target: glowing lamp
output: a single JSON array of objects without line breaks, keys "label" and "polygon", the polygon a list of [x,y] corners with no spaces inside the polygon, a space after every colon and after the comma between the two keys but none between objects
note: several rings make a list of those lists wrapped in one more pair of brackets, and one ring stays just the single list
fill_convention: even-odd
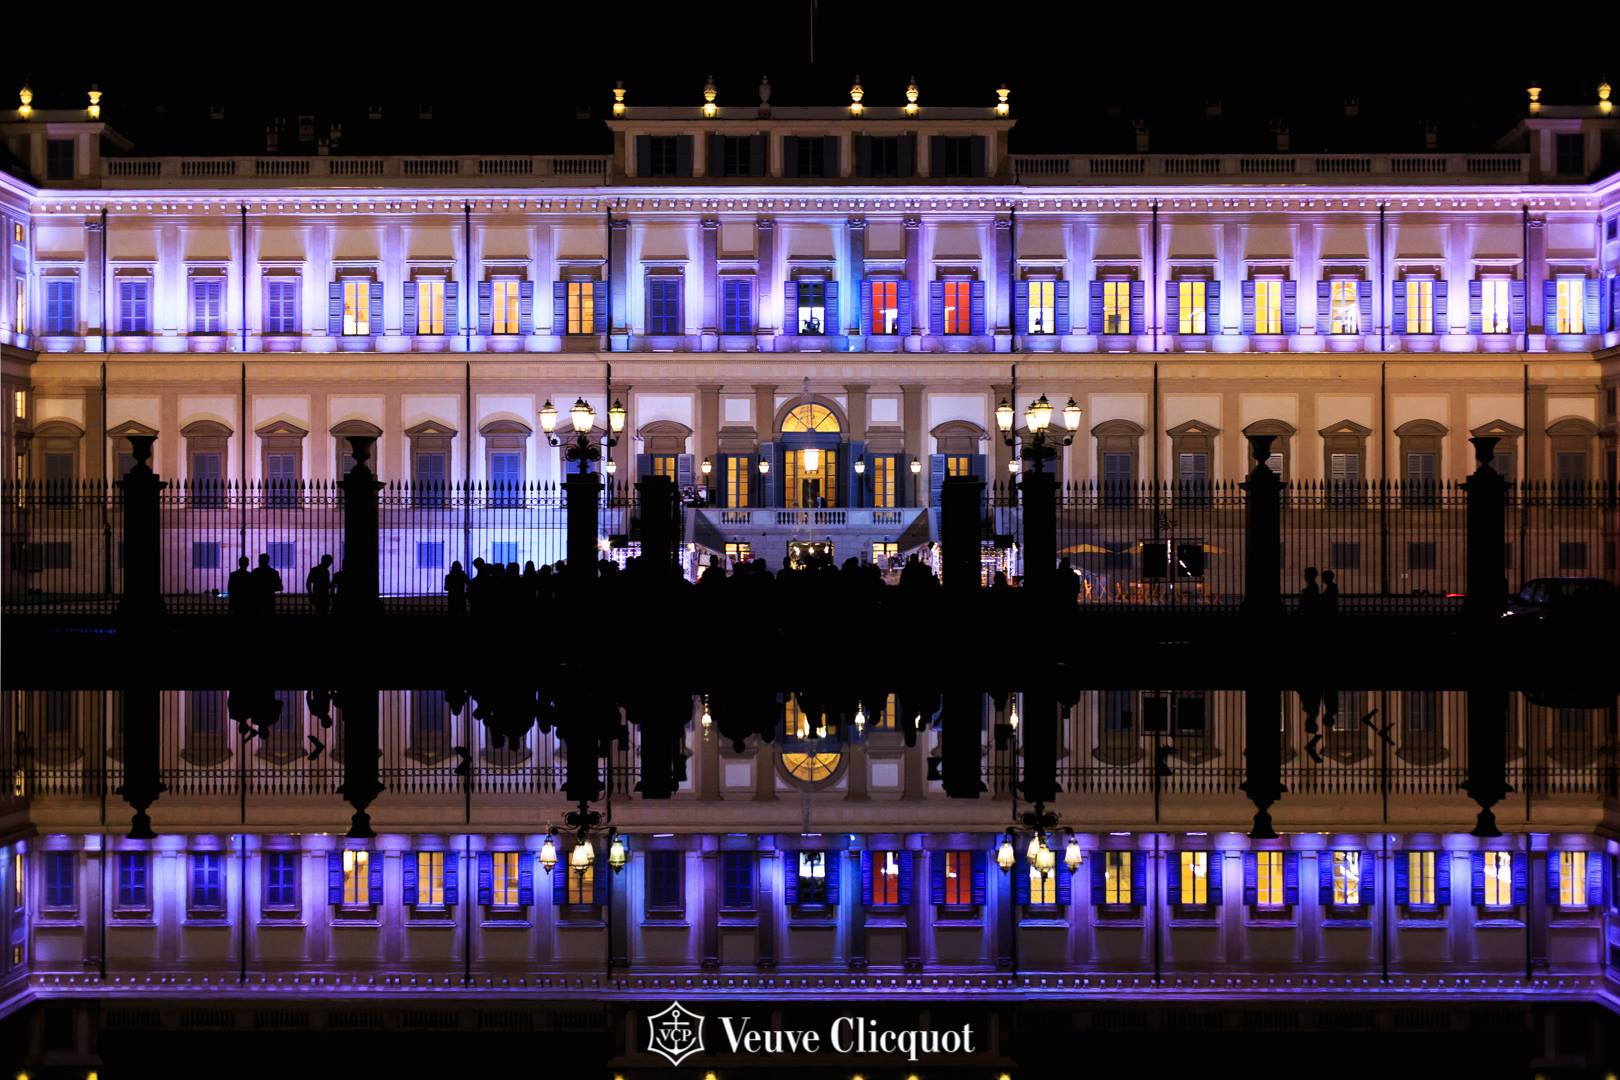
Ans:
[{"label": "glowing lamp", "polygon": [[700,469],[703,475],[707,476],[711,475],[713,468],[713,463],[709,457],[705,457],[700,464]]},{"label": "glowing lamp", "polygon": [[1003,838],[996,855],[996,861],[999,868],[1003,871],[1010,871],[1015,863],[1016,858],[1011,835],[1007,834]]},{"label": "glowing lamp", "polygon": [[702,110],[704,118],[713,119],[717,114],[717,107],[715,103],[717,91],[712,74],[708,79],[703,89],[704,103]]},{"label": "glowing lamp", "polygon": [[608,858],[609,865],[615,873],[621,872],[628,860],[627,851],[621,836],[615,832],[611,837]]},{"label": "glowing lamp", "polygon": [[581,398],[577,398],[570,410],[570,417],[576,433],[583,434],[589,432],[594,425],[595,413],[593,408]]},{"label": "glowing lamp", "polygon": [[614,90],[613,88],[614,101],[612,107],[612,115],[616,118],[622,118],[625,114],[626,106],[624,98],[626,92],[621,81],[616,83]]},{"label": "glowing lamp", "polygon": [[549,436],[555,431],[558,413],[554,405],[547,398],[539,413],[539,418],[543,433]]},{"label": "glowing lamp", "polygon": [[1077,838],[1071,835],[1065,854],[1065,863],[1068,869],[1072,872],[1076,871],[1081,864],[1083,855]]},{"label": "glowing lamp", "polygon": [[558,855],[554,839],[549,834],[542,845],[539,855],[539,861],[544,871],[549,874],[558,862]]},{"label": "glowing lamp", "polygon": [[862,707],[858,704],[856,713],[853,719],[854,724],[857,731],[864,731],[867,720]]},{"label": "glowing lamp", "polygon": [[1047,397],[1043,393],[1039,398],[1030,404],[1026,410],[1026,422],[1030,431],[1036,433],[1044,432],[1050,424],[1053,408]]},{"label": "glowing lamp", "polygon": [[1082,410],[1072,396],[1063,408],[1063,417],[1065,428],[1072,433],[1078,431],[1081,423]]},{"label": "glowing lamp", "polygon": [[713,719],[705,700],[703,711],[701,715],[700,723],[703,730],[707,731],[711,729],[713,725]]},{"label": "glowing lamp", "polygon": [[87,111],[89,119],[99,119],[101,115],[101,111],[100,100],[102,96],[102,92],[93,84],[91,89],[88,92],[89,103]]},{"label": "glowing lamp", "polygon": [[1611,100],[1612,89],[1609,83],[1605,81],[1599,85],[1597,92],[1599,100],[1598,105],[1600,113],[1607,115],[1613,111],[1614,106]]},{"label": "glowing lamp", "polygon": [[1009,725],[1015,732],[1018,727],[1020,720],[1016,706],[1015,704],[1011,710],[1009,717]]},{"label": "glowing lamp", "polygon": [[855,459],[853,467],[856,475],[864,475],[866,468],[866,463],[864,457]]},{"label": "glowing lamp", "polygon": [[1008,474],[1017,475],[1019,466],[1018,460],[1015,458],[1008,461]]},{"label": "glowing lamp", "polygon": [[31,115],[33,110],[31,104],[33,99],[33,95],[30,87],[25,84],[19,92],[19,102],[18,115],[23,119],[28,119]]},{"label": "glowing lamp", "polygon": [[996,90],[998,98],[995,110],[997,116],[1003,118],[1007,117],[1010,113],[1010,104],[1008,100],[1010,93],[1009,88],[1004,84]]},{"label": "glowing lamp", "polygon": [[570,854],[570,868],[581,873],[594,862],[594,849],[588,841],[581,841],[575,845]]},{"label": "glowing lamp", "polygon": [[1031,837],[1025,853],[1027,861],[1032,865],[1036,864],[1044,845],[1040,832],[1035,832]]},{"label": "glowing lamp", "polygon": [[863,114],[864,108],[862,101],[864,93],[858,74],[850,91],[851,102],[850,109],[851,115],[858,117]]},{"label": "glowing lamp", "polygon": [[1012,430],[1014,418],[1014,409],[1007,399],[1003,398],[997,406],[995,412],[995,418],[998,429],[1004,433]]},{"label": "glowing lamp", "polygon": [[1529,111],[1533,114],[1539,113],[1541,109],[1540,96],[1543,88],[1533,82],[1527,89],[1529,100]]},{"label": "glowing lamp", "polygon": [[608,457],[603,466],[604,472],[608,475],[615,475],[617,471],[617,462],[613,459]]},{"label": "glowing lamp", "polygon": [[902,108],[907,117],[915,117],[919,111],[918,99],[920,95],[918,87],[914,76],[912,76],[905,93],[907,104]]},{"label": "glowing lamp", "polygon": [[914,476],[919,475],[922,470],[922,465],[920,459],[913,457],[910,463],[910,471]]},{"label": "glowing lamp", "polygon": [[809,473],[819,472],[821,461],[821,451],[816,448],[808,448],[802,451],[802,462],[804,470]]},{"label": "glowing lamp", "polygon": [[761,475],[767,475],[770,471],[770,461],[763,458],[758,462],[758,470]]},{"label": "glowing lamp", "polygon": [[1043,842],[1034,864],[1043,878],[1050,876],[1055,869],[1056,859],[1055,853]]},{"label": "glowing lamp", "polygon": [[622,433],[625,428],[627,416],[627,411],[620,400],[615,399],[609,410],[610,431],[615,434]]}]

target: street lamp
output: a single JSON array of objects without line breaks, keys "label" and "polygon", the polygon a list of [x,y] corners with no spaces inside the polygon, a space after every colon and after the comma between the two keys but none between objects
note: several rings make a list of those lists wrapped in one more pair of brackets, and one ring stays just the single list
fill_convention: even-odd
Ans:
[{"label": "street lamp", "polygon": [[909,468],[914,480],[913,487],[913,505],[920,505],[920,496],[919,479],[922,468],[921,458],[913,457],[910,462]]},{"label": "street lamp", "polygon": [[[591,442],[589,434],[595,426],[596,414],[594,408],[582,398],[578,398],[569,409],[569,419],[574,431],[574,441],[564,452],[565,460],[579,464],[581,472],[588,471],[586,463],[602,460],[601,448]],[[618,436],[624,429],[626,421],[626,409],[617,398],[608,411],[610,432],[602,441],[610,449],[618,444]],[[559,412],[549,399],[542,406],[539,415],[542,430],[551,446],[560,446],[562,441],[556,433]],[[616,464],[610,457],[604,468],[610,475],[616,471]]]},{"label": "street lamp", "polygon": [[[623,838],[611,824],[611,819],[604,820],[602,814],[590,809],[587,800],[581,800],[576,810],[568,812],[564,818],[565,824],[574,832],[574,845],[568,854],[568,870],[582,877],[594,863],[596,857],[594,833],[606,832],[608,846],[607,863],[617,875],[628,862],[627,848]],[[555,827],[550,827],[541,848],[538,861],[548,875],[559,862],[557,839],[561,832]]]},{"label": "street lamp", "polygon": [[[1081,424],[1082,410],[1072,395],[1062,410],[1063,423],[1066,433],[1059,444],[1055,435],[1050,446],[1047,433],[1050,427],[1054,407],[1044,393],[1028,405],[1025,411],[1026,426],[1031,434],[1031,441],[1024,455],[1034,459],[1034,472],[1043,472],[1044,461],[1056,459],[1058,445],[1066,447],[1072,444]],[[1014,429],[1015,408],[1005,397],[995,409],[996,423],[1008,448],[1019,446],[1019,438]],[[1009,471],[1016,472],[1016,464],[1012,464]]]}]

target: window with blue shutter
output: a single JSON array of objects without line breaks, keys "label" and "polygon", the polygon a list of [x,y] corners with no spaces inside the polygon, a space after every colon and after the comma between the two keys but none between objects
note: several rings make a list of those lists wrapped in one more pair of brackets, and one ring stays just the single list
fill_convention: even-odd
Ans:
[{"label": "window with blue shutter", "polygon": [[803,278],[787,282],[785,287],[784,312],[789,333],[811,336],[828,335],[838,333],[837,302],[837,282],[818,278]]},{"label": "window with blue shutter", "polygon": [[1371,906],[1375,893],[1375,865],[1373,852],[1353,850],[1323,850],[1317,854],[1318,888],[1318,902],[1324,908],[1346,908]]},{"label": "window with blue shutter", "polygon": [[46,305],[44,331],[47,335],[71,335],[77,333],[76,298],[76,280],[56,278],[46,280]]},{"label": "window with blue shutter", "polygon": [[1130,282],[1130,333],[1134,335],[1140,335],[1146,332],[1145,304],[1145,282],[1139,280]]},{"label": "window with blue shutter", "polygon": [[736,911],[753,910],[755,906],[755,854],[750,851],[723,851],[721,855],[722,889],[722,908]]},{"label": "window with blue shutter", "polygon": [[344,873],[343,854],[339,852],[329,852],[327,862],[327,882],[328,904],[332,906],[341,906],[344,899]]},{"label": "window with blue shutter", "polygon": [[1580,850],[1549,850],[1547,854],[1547,895],[1549,903],[1561,909],[1596,909],[1601,906],[1603,893],[1603,859],[1601,854]]},{"label": "window with blue shutter", "polygon": [[1166,865],[1166,897],[1170,906],[1197,909],[1219,907],[1222,901],[1222,854],[1218,851],[1181,851],[1171,853]]},{"label": "window with blue shutter", "polygon": [[266,308],[264,322],[264,334],[282,336],[296,334],[298,330],[297,278],[273,278],[266,281],[265,288]]},{"label": "window with blue shutter", "polygon": [[491,334],[493,315],[494,293],[494,283],[490,281],[476,282],[477,296],[477,332],[484,335]]},{"label": "window with blue shutter", "polygon": [[224,332],[223,304],[224,292],[224,279],[219,277],[193,278],[191,285],[192,315],[192,333],[200,335],[217,335]]},{"label": "window with blue shutter", "polygon": [[519,306],[519,316],[518,333],[523,336],[533,335],[534,329],[534,282],[526,280],[518,282]]},{"label": "window with blue shutter", "polygon": [[493,905],[493,882],[494,878],[493,853],[483,852],[478,855],[477,872],[476,900],[479,905],[487,907]]},{"label": "window with blue shutter", "polygon": [[345,294],[344,283],[340,281],[329,282],[328,307],[328,318],[327,333],[331,336],[343,335],[345,322]]},{"label": "window with blue shutter", "polygon": [[681,278],[667,275],[655,275],[647,277],[647,334],[655,336],[672,336],[682,333],[680,293]]},{"label": "window with blue shutter", "polygon": [[224,909],[223,855],[217,852],[200,852],[192,854],[190,863],[191,877],[190,906],[193,910],[220,911]]},{"label": "window with blue shutter", "polygon": [[986,282],[978,280],[970,282],[970,309],[969,332],[974,335],[981,335],[987,333],[986,312]]},{"label": "window with blue shutter", "polygon": [[518,854],[518,874],[517,897],[516,902],[519,907],[529,907],[535,903],[534,884],[534,866],[535,858],[534,853],[525,851]]},{"label": "window with blue shutter", "polygon": [[754,331],[752,298],[753,286],[752,279],[744,277],[727,277],[722,282],[722,300],[721,333],[726,334],[750,334]]},{"label": "window with blue shutter", "polygon": [[145,334],[150,332],[150,278],[125,278],[118,281],[118,332],[122,334]]},{"label": "window with blue shutter", "polygon": [[76,889],[76,853],[51,851],[45,854],[45,906],[52,908],[70,908],[74,906]]},{"label": "window with blue shutter", "polygon": [[117,908],[127,910],[147,910],[150,906],[149,877],[149,856],[144,852],[123,852],[118,855]]}]

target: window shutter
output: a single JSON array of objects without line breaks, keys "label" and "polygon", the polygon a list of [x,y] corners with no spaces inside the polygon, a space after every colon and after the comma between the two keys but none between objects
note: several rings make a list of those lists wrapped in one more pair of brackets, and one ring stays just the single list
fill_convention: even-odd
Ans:
[{"label": "window shutter", "polygon": [[534,854],[530,852],[524,852],[520,854],[519,867],[519,905],[526,907],[535,904],[534,881]]},{"label": "window shutter", "polygon": [[766,150],[765,137],[762,133],[751,136],[750,145],[750,164],[749,175],[753,177],[762,177],[766,175]]},{"label": "window shutter", "polygon": [[1479,334],[1483,332],[1483,280],[1475,279],[1468,282],[1468,303],[1469,319],[1468,328],[1470,333]]},{"label": "window shutter", "polygon": [[1512,902],[1516,905],[1521,905],[1527,902],[1528,878],[1528,854],[1524,852],[1514,852],[1511,859],[1512,889]]},{"label": "window shutter", "polygon": [[783,898],[784,906],[791,907],[797,904],[798,884],[798,851],[784,851],[782,857],[782,870]]},{"label": "window shutter", "polygon": [[1106,851],[1098,850],[1092,853],[1090,881],[1091,901],[1093,905],[1103,905],[1106,900]]},{"label": "window shutter", "polygon": [[1448,299],[1448,281],[1437,279],[1433,284],[1433,315],[1434,333],[1439,334],[1448,334],[1450,330],[1448,315],[1449,306]]},{"label": "window shutter", "polygon": [[[1390,333],[1405,334],[1407,330],[1407,284],[1405,280],[1397,280],[1393,283],[1392,294]],[[1363,331],[1367,329],[1368,325],[1364,316],[1363,321]],[[1367,283],[1363,282],[1363,292]],[[1370,301],[1370,296],[1366,298]]]},{"label": "window shutter", "polygon": [[1163,322],[1163,332],[1167,334],[1174,334],[1179,333],[1179,281],[1170,280],[1165,283],[1164,315]]},{"label": "window shutter", "polygon": [[1208,896],[1212,905],[1219,907],[1223,901],[1223,875],[1224,853],[1218,850],[1214,850],[1209,853],[1208,876]]},{"label": "window shutter", "polygon": [[446,851],[443,867],[443,889],[444,903],[448,906],[456,906],[459,901],[459,875],[460,855],[452,851]]},{"label": "window shutter", "polygon": [[987,153],[986,139],[980,135],[970,138],[970,163],[973,177],[983,178],[988,176]]},{"label": "window shutter", "polygon": [[1333,894],[1333,870],[1335,858],[1335,853],[1331,850],[1322,850],[1317,853],[1318,881],[1318,904],[1324,908],[1328,907],[1332,904]]},{"label": "window shutter", "polygon": [[1138,335],[1145,333],[1145,282],[1139,280],[1130,282],[1130,325],[1132,335]]},{"label": "window shutter", "polygon": [[859,327],[856,332],[860,334],[871,334],[876,332],[873,322],[873,312],[871,300],[871,294],[872,278],[862,279],[860,291],[860,320]]},{"label": "window shutter", "polygon": [[1146,901],[1147,868],[1148,860],[1146,853],[1141,851],[1131,851],[1132,901],[1134,905],[1143,905]]},{"label": "window shutter", "polygon": [[944,334],[944,297],[945,287],[943,282],[939,281],[929,282],[929,317],[928,332],[932,334]]},{"label": "window shutter", "polygon": [[1359,886],[1361,903],[1371,908],[1375,904],[1378,879],[1376,851],[1365,850],[1361,852],[1359,864]]},{"label": "window shutter", "polygon": [[1058,280],[1054,284],[1055,332],[1061,336],[1070,334],[1072,324],[1070,306],[1070,283],[1066,280]]},{"label": "window shutter", "polygon": [[519,333],[526,336],[533,334],[534,318],[534,285],[532,281],[525,280],[519,283],[520,315]]},{"label": "window shutter", "polygon": [[1359,328],[1362,334],[1374,333],[1378,330],[1372,323],[1372,293],[1371,282],[1363,280],[1358,282],[1357,296],[1359,311]]},{"label": "window shutter", "polygon": [[651,137],[647,135],[638,135],[635,140],[636,158],[635,174],[639,177],[648,177],[651,173]]},{"label": "window shutter", "polygon": [[635,454],[635,473],[638,478],[649,476],[653,473],[652,454]]},{"label": "window shutter", "polygon": [[1028,906],[1031,902],[1030,865],[1021,855],[1017,860],[1011,872],[1014,876],[1015,894],[1016,904]]},{"label": "window shutter", "polygon": [[369,286],[369,299],[368,328],[370,336],[381,336],[384,332],[384,285],[380,282],[372,282]]},{"label": "window shutter", "polygon": [[986,285],[984,281],[977,280],[970,283],[970,333],[977,335],[981,335],[987,332],[986,327],[986,307],[985,303]]},{"label": "window shutter", "polygon": [[570,872],[565,854],[551,872],[552,882],[552,903],[555,908],[561,908],[567,904],[567,886]]},{"label": "window shutter", "polygon": [[457,282],[447,281],[444,288],[444,325],[447,334],[457,334],[461,329],[458,320],[458,302],[459,286]]},{"label": "window shutter", "polygon": [[1221,283],[1216,280],[1211,280],[1206,283],[1205,301],[1206,311],[1206,329],[1209,334],[1218,335],[1224,332],[1220,314],[1220,301]]},{"label": "window shutter", "polygon": [[826,890],[829,905],[836,907],[841,904],[841,876],[842,852],[834,850],[826,852],[826,868],[825,872]]},{"label": "window shutter", "polygon": [[1485,887],[1484,852],[1475,851],[1470,853],[1470,902],[1474,907],[1483,906],[1485,902]]},{"label": "window shutter", "polygon": [[383,860],[381,852],[371,852],[372,857],[368,858],[368,886],[370,903],[374,905],[381,905],[384,901],[383,870]]},{"label": "window shutter", "polygon": [[943,482],[946,477],[946,471],[945,454],[929,454],[929,476],[930,506],[937,515],[941,508]]},{"label": "window shutter", "polygon": [[725,175],[724,146],[723,137],[717,133],[710,133],[706,140],[706,172],[709,177],[720,177]]},{"label": "window shutter", "polygon": [[782,330],[784,334],[797,335],[799,323],[797,315],[798,293],[796,282],[789,278],[784,284],[782,293],[783,299],[783,321]]},{"label": "window shutter", "polygon": [[328,334],[332,336],[341,335],[343,327],[343,282],[330,282],[329,287]]},{"label": "window shutter", "polygon": [[929,857],[930,883],[930,903],[934,905],[943,905],[945,901],[946,879],[946,864],[949,853],[944,851],[933,851]]},{"label": "window shutter", "polygon": [[855,141],[857,173],[859,177],[870,177],[872,172],[871,157],[872,144],[870,135],[857,135]]},{"label": "window shutter", "polygon": [[823,178],[835,178],[839,176],[839,140],[837,136],[825,136],[824,140],[823,157]]},{"label": "window shutter", "polygon": [[1297,334],[1297,282],[1289,280],[1283,282],[1283,332],[1287,335]]},{"label": "window shutter", "polygon": [[1544,302],[1543,323],[1544,333],[1553,334],[1557,331],[1556,315],[1557,311],[1557,279],[1549,277],[1544,283]]},{"label": "window shutter", "polygon": [[1404,907],[1408,905],[1410,897],[1409,888],[1409,876],[1410,866],[1409,853],[1403,850],[1395,853],[1394,858],[1394,901],[1396,905]]},{"label": "window shutter", "polygon": [[1601,851],[1587,851],[1587,905],[1595,909],[1601,906],[1604,894],[1603,885],[1605,857]]},{"label": "window shutter", "polygon": [[408,336],[415,334],[417,329],[417,295],[416,282],[408,280],[403,283],[402,300],[402,333]]},{"label": "window shutter", "polygon": [[1255,334],[1256,318],[1256,282],[1252,280],[1246,280],[1241,283],[1242,302],[1243,306],[1241,324],[1241,332],[1246,335],[1251,335]]},{"label": "window shutter", "polygon": [[1436,904],[1441,906],[1448,905],[1450,901],[1451,869],[1451,852],[1444,850],[1436,851],[1435,888]]},{"label": "window shutter", "polygon": [[930,177],[941,177],[946,175],[943,163],[946,156],[946,149],[947,141],[945,136],[936,135],[930,137]]},{"label": "window shutter", "polygon": [[1324,279],[1317,282],[1317,312],[1315,333],[1322,335],[1330,333],[1331,282]]},{"label": "window shutter", "polygon": [[1089,332],[1094,335],[1101,335],[1103,328],[1104,302],[1104,284],[1101,280],[1089,282],[1090,292]]},{"label": "window shutter", "polygon": [[492,904],[492,881],[493,877],[492,854],[487,852],[478,854],[477,875],[477,903],[485,906]]},{"label": "window shutter", "polygon": [[343,900],[343,879],[342,856],[341,852],[328,852],[328,904],[336,906],[341,904]]},{"label": "window shutter", "polygon": [[1524,333],[1527,325],[1526,284],[1524,280],[1515,280],[1510,283],[1510,332],[1516,334]]},{"label": "window shutter", "polygon": [[1170,851],[1167,855],[1165,886],[1166,903],[1172,908],[1180,906],[1182,902],[1181,874],[1183,853],[1178,851]]},{"label": "window shutter", "polygon": [[860,860],[861,870],[861,886],[862,904],[866,907],[871,907],[873,902],[872,873],[871,852],[863,849]]},{"label": "window shutter", "polygon": [[1600,330],[1603,325],[1600,321],[1600,281],[1596,278],[1588,278],[1585,282],[1585,316],[1583,327],[1586,333],[1591,334]]},{"label": "window shutter", "polygon": [[677,488],[682,489],[695,485],[693,458],[693,454],[677,454],[676,459],[676,475],[675,480]]},{"label": "window shutter", "polygon": [[899,902],[901,906],[910,906],[912,899],[914,876],[914,855],[912,851],[907,850],[900,853]]},{"label": "window shutter", "polygon": [[553,298],[552,333],[559,336],[565,335],[567,331],[567,281],[560,280],[553,282]]},{"label": "window shutter", "polygon": [[611,291],[604,283],[592,281],[590,285],[593,303],[593,332],[597,334],[606,334],[609,330],[609,321],[611,301]]},{"label": "window shutter", "polygon": [[1056,880],[1055,900],[1058,905],[1066,907],[1072,904],[1072,874],[1067,871],[1066,867],[1059,865],[1053,870]]},{"label": "window shutter", "polygon": [[916,133],[908,133],[898,137],[898,174],[900,178],[910,178],[916,175],[915,155]]},{"label": "window shutter", "polygon": [[492,326],[493,282],[477,282],[478,323],[476,332],[487,335],[491,333]]},{"label": "window shutter", "polygon": [[865,459],[866,442],[862,441],[851,441],[843,444],[840,460],[847,463],[849,467],[840,469],[843,505],[847,507],[861,507],[866,501],[864,497],[865,478],[856,474],[853,467],[854,463]]},{"label": "window shutter", "polygon": [[974,851],[970,853],[971,874],[971,895],[972,903],[976,905],[982,905],[986,902],[987,890],[987,865],[988,861],[985,853],[981,851]]},{"label": "window shutter", "polygon": [[694,136],[676,136],[676,175],[680,177],[692,177],[694,173]]},{"label": "window shutter", "polygon": [[800,174],[799,157],[799,138],[794,136],[785,136],[783,140],[783,176],[787,178],[798,178]]},{"label": "window shutter", "polygon": [[407,851],[402,854],[402,903],[410,908],[418,904],[418,875],[417,856],[414,851]]},{"label": "window shutter", "polygon": [[1250,907],[1257,905],[1258,897],[1257,877],[1258,877],[1256,852],[1243,852],[1243,904]]},{"label": "window shutter", "polygon": [[829,335],[835,335],[840,333],[841,320],[840,315],[838,281],[829,279],[825,284],[825,310],[826,314],[824,332]]},{"label": "window shutter", "polygon": [[910,281],[902,280],[898,282],[897,327],[898,335],[907,336],[913,333],[913,312],[912,285]]}]

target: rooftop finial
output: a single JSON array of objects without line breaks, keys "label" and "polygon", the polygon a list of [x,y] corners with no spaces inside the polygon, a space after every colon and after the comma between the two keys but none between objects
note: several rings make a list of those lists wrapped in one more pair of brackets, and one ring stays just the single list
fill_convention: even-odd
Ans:
[{"label": "rooftop finial", "polygon": [[1529,110],[1531,114],[1536,114],[1540,112],[1541,108],[1540,97],[1542,90],[1538,80],[1532,79],[1531,84],[1527,89],[1529,100]]},{"label": "rooftop finial", "polygon": [[713,76],[709,75],[703,90],[704,103],[702,111],[705,118],[714,118],[717,114],[718,109],[715,103],[717,91]]},{"label": "rooftop finial", "polygon": [[612,115],[616,118],[624,117],[626,107],[624,99],[626,92],[621,81],[617,81],[613,90],[614,100],[612,107]]},{"label": "rooftop finial", "polygon": [[905,95],[907,103],[904,107],[905,114],[910,118],[916,116],[919,110],[918,100],[920,92],[914,75],[910,79]]},{"label": "rooftop finial", "polygon": [[1597,88],[1598,98],[1598,106],[1600,113],[1607,115],[1612,113],[1614,106],[1611,99],[1612,88],[1605,77]]},{"label": "rooftop finial", "polygon": [[759,97],[759,114],[766,117],[770,116],[770,101],[771,89],[768,76],[762,76],[758,89]]},{"label": "rooftop finial", "polygon": [[860,117],[865,109],[862,103],[864,92],[861,83],[860,77],[857,73],[850,91],[851,102],[850,109],[852,116]]},{"label": "rooftop finial", "polygon": [[31,116],[32,108],[33,93],[26,81],[19,93],[19,103],[18,113],[21,118],[26,120]]},{"label": "rooftop finial", "polygon": [[100,100],[102,96],[102,92],[98,88],[97,84],[93,84],[88,92],[89,103],[87,111],[89,118],[93,120],[100,118],[101,112]]},{"label": "rooftop finial", "polygon": [[1004,118],[1010,114],[1010,104],[1008,99],[1010,94],[1010,90],[1004,82],[997,90],[998,101],[995,107],[996,116]]}]

